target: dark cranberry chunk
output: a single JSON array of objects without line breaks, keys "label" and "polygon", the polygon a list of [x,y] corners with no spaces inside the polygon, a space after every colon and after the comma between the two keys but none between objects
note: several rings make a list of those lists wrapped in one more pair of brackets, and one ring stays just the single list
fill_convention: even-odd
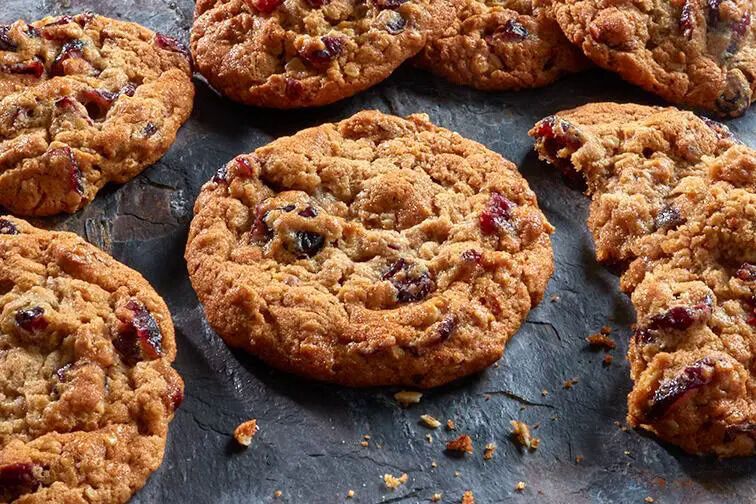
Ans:
[{"label": "dark cranberry chunk", "polygon": [[22,463],[15,463],[0,465],[0,490],[8,489],[9,491],[17,493],[25,490],[34,491],[39,486],[39,482],[33,473],[36,466],[32,463],[24,462]]},{"label": "dark cranberry chunk", "polygon": [[695,27],[695,23],[694,0],[685,0],[681,12],[678,24],[681,32],[686,39],[690,40],[692,37],[693,31]]},{"label": "dark cranberry chunk", "polygon": [[330,0],[306,0],[306,2],[310,7],[315,8],[319,8],[326,4],[330,3]]},{"label": "dark cranberry chunk", "polygon": [[680,331],[685,330],[697,323],[703,322],[710,316],[712,301],[708,296],[703,302],[690,307],[679,306],[671,308],[664,312],[653,316],[645,327],[640,327],[635,331],[634,336],[636,342],[646,344],[652,342],[655,337],[655,331],[662,330],[676,330]]},{"label": "dark cranberry chunk", "polygon": [[725,432],[724,441],[727,442],[733,441],[738,435],[744,434],[756,439],[756,423],[744,423],[737,425],[731,425],[726,428]]},{"label": "dark cranberry chunk", "polygon": [[756,265],[747,262],[742,264],[736,272],[735,276],[741,280],[746,281],[756,281]]},{"label": "dark cranberry chunk", "polygon": [[10,38],[9,34],[11,26],[4,25],[6,26],[0,26],[0,51],[15,51],[18,49],[18,45]]},{"label": "dark cranberry chunk", "polygon": [[70,147],[60,147],[48,152],[50,156],[64,156],[69,166],[69,177],[70,189],[81,195],[84,193],[83,180],[83,176],[79,165],[74,153]]},{"label": "dark cranberry chunk", "polygon": [[436,332],[437,339],[436,337],[435,342],[439,343],[443,342],[449,339],[456,330],[458,324],[456,316],[452,314],[445,317],[438,325]]},{"label": "dark cranberry chunk", "polygon": [[42,307],[36,306],[25,310],[21,310],[16,313],[15,318],[16,324],[27,332],[35,332],[44,330],[48,326],[48,322],[45,316],[45,311]]},{"label": "dark cranberry chunk", "polygon": [[299,212],[298,211],[298,215],[307,218],[312,218],[317,217],[318,213],[317,209],[311,206],[307,206],[307,207]]},{"label": "dark cranberry chunk", "polygon": [[142,131],[142,133],[145,138],[149,138],[153,136],[158,131],[158,127],[153,123],[148,121]]},{"label": "dark cranberry chunk", "polygon": [[704,358],[684,368],[680,374],[673,378],[662,382],[655,392],[646,415],[647,421],[654,421],[659,419],[666,415],[676,403],[682,400],[687,393],[711,383],[714,375],[714,363],[708,358]]},{"label": "dark cranberry chunk", "polygon": [[396,297],[399,302],[415,302],[423,299],[436,287],[429,273],[425,271],[419,271],[410,263],[403,259],[399,259],[382,275],[382,280],[389,280],[397,292]]},{"label": "dark cranberry chunk", "polygon": [[323,236],[317,233],[304,231],[299,231],[295,233],[295,244],[294,242],[295,251],[300,257],[304,256],[308,257],[312,257],[318,254],[325,244],[325,240]]},{"label": "dark cranberry chunk", "polygon": [[117,338],[112,342],[125,363],[130,366],[144,360],[152,360],[162,357],[163,353],[162,344],[162,333],[156,321],[149,311],[139,302],[132,299],[125,306],[124,315],[119,317],[121,321]]},{"label": "dark cranberry chunk", "polygon": [[40,31],[32,25],[27,25],[26,28],[26,32],[29,37],[34,38],[39,38],[41,35]]},{"label": "dark cranberry chunk", "polygon": [[660,209],[654,220],[654,225],[657,230],[665,230],[674,229],[683,224],[685,220],[674,206],[670,205],[666,205]]},{"label": "dark cranberry chunk", "polygon": [[497,28],[491,37],[495,40],[500,40],[506,42],[517,42],[525,40],[529,34],[528,29],[515,19],[508,19],[503,26]]},{"label": "dark cranberry chunk", "polygon": [[402,5],[402,4],[407,2],[409,0],[373,0],[373,4],[380,9],[395,9]]},{"label": "dark cranberry chunk", "polygon": [[756,294],[747,301],[748,308],[750,312],[747,316],[747,323],[752,326],[756,327]]},{"label": "dark cranberry chunk", "polygon": [[157,33],[155,37],[155,42],[158,47],[162,49],[182,54],[187,60],[191,58],[189,49],[185,44],[177,39],[161,33]]},{"label": "dark cranberry chunk", "polygon": [[512,216],[512,211],[516,205],[498,192],[493,192],[485,209],[479,217],[479,224],[482,232],[488,235],[495,234],[501,229],[507,227]]},{"label": "dark cranberry chunk", "polygon": [[60,98],[55,101],[55,106],[60,109],[64,111],[76,111],[77,109],[76,105],[77,101],[69,96],[65,96]]},{"label": "dark cranberry chunk", "polygon": [[183,388],[179,385],[174,383],[170,383],[168,389],[168,393],[166,399],[167,404],[168,408],[172,411],[176,411],[180,407],[183,402],[185,398]]},{"label": "dark cranberry chunk", "polygon": [[19,75],[29,75],[39,79],[44,74],[45,68],[41,61],[35,59],[29,62],[6,65],[0,66],[0,71],[4,73]]},{"label": "dark cranberry chunk", "polygon": [[118,97],[118,93],[114,93],[103,89],[90,89],[81,93],[80,101],[84,104],[90,117],[95,120],[104,118],[107,114],[113,103]]},{"label": "dark cranberry chunk", "polygon": [[136,91],[137,86],[134,82],[129,82],[121,88],[119,92],[119,95],[125,95],[131,97],[133,97]]},{"label": "dark cranberry chunk", "polygon": [[473,263],[477,264],[480,263],[482,257],[482,253],[474,249],[470,249],[463,252],[461,255],[462,260],[469,263]]},{"label": "dark cranberry chunk", "polygon": [[64,62],[72,58],[82,58],[85,44],[83,41],[77,39],[65,43],[51,65],[50,73],[54,76],[61,76],[65,74]]},{"label": "dark cranberry chunk", "polygon": [[237,166],[237,175],[247,178],[254,176],[254,169],[249,159],[245,157],[240,156],[235,159]]},{"label": "dark cranberry chunk", "polygon": [[285,87],[284,91],[286,96],[291,99],[298,99],[304,92],[304,85],[298,80],[286,77],[285,82]]},{"label": "dark cranberry chunk", "polygon": [[0,218],[0,235],[15,235],[19,234],[17,227],[11,222],[6,219]]},{"label": "dark cranberry chunk", "polygon": [[292,204],[288,204],[283,207],[280,208],[280,211],[281,210],[288,213],[296,209],[296,205]]},{"label": "dark cranberry chunk", "polygon": [[304,60],[314,67],[319,69],[323,69],[328,67],[333,59],[339,55],[343,49],[343,41],[337,37],[325,36],[320,38],[324,46],[324,49],[309,49],[303,50],[300,54]]},{"label": "dark cranberry chunk", "polygon": [[74,363],[68,363],[55,371],[55,376],[60,382],[64,382],[67,380],[69,371],[75,367]]},{"label": "dark cranberry chunk", "polygon": [[719,22],[720,18],[720,12],[719,14],[720,6],[722,0],[707,0],[706,4],[709,11],[709,24],[713,25]]},{"label": "dark cranberry chunk", "polygon": [[212,181],[216,183],[223,183],[227,182],[228,174],[228,169],[227,165],[222,165],[216,172],[212,178]]},{"label": "dark cranberry chunk", "polygon": [[391,12],[392,15],[390,17],[386,22],[385,26],[387,32],[393,35],[399,34],[403,32],[405,28],[407,23],[405,19],[400,12]]},{"label": "dark cranberry chunk", "polygon": [[276,10],[280,5],[284,3],[284,0],[245,0],[246,3],[253,9],[263,14],[269,14]]}]

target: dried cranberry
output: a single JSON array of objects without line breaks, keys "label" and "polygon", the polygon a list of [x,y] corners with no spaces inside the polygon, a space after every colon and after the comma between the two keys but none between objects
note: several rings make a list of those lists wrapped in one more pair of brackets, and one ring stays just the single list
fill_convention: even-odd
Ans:
[{"label": "dried cranberry", "polygon": [[751,15],[750,11],[746,11],[739,21],[732,24],[731,29],[735,37],[741,38],[745,36],[749,27],[751,23]]},{"label": "dried cranberry", "polygon": [[212,178],[212,181],[216,183],[223,183],[227,182],[228,174],[228,169],[227,165],[224,165],[218,169]]},{"label": "dried cranberry", "polygon": [[166,406],[172,411],[176,411],[180,407],[183,402],[184,398],[184,392],[182,388],[179,383],[175,383],[171,382],[173,383],[169,383],[167,392],[166,401]]},{"label": "dried cranberry", "polygon": [[673,406],[681,400],[689,392],[711,383],[714,375],[714,363],[708,358],[704,358],[684,368],[680,374],[673,378],[662,382],[655,392],[646,415],[647,420],[652,421],[658,420],[668,413]]},{"label": "dried cranberry", "polygon": [[685,219],[681,216],[679,211],[673,205],[666,205],[660,209],[654,220],[654,225],[657,230],[665,230],[674,229],[686,222]]},{"label": "dried cranberry", "polygon": [[438,325],[436,331],[436,337],[435,341],[439,343],[448,340],[455,331],[458,324],[456,316],[450,314],[443,319]]},{"label": "dried cranberry", "polygon": [[674,307],[664,312],[653,316],[645,327],[638,327],[633,335],[637,344],[647,344],[654,340],[656,331],[668,329],[675,330],[686,330],[696,323],[704,322],[710,315],[712,302],[711,298],[707,296],[704,301],[691,307],[684,307],[682,306]]},{"label": "dried cranberry", "polygon": [[752,326],[756,327],[756,295],[753,295],[747,302],[750,312],[747,319],[747,323]]},{"label": "dried cranberry", "polygon": [[11,222],[6,219],[0,218],[0,235],[15,235],[19,234],[17,227]]},{"label": "dried cranberry", "polygon": [[35,465],[31,463],[13,463],[0,466],[0,490],[7,489],[14,492],[18,492],[22,489],[28,489],[33,491],[39,486],[39,482],[34,475],[34,471]]},{"label": "dried cranberry", "polygon": [[155,124],[151,122],[147,122],[142,131],[142,133],[145,138],[149,138],[153,136],[158,130],[158,128]]},{"label": "dried cranberry", "polygon": [[685,0],[681,12],[678,24],[679,24],[679,28],[685,38],[689,40],[692,38],[693,31],[695,27],[695,23],[694,0]]},{"label": "dried cranberry", "polygon": [[75,20],[80,26],[84,27],[93,20],[96,16],[95,12],[90,11],[86,11],[82,13],[75,16]]},{"label": "dried cranberry", "polygon": [[479,218],[479,224],[482,232],[488,235],[497,233],[501,229],[507,226],[512,215],[512,210],[516,207],[514,203],[499,193],[494,191],[491,196],[485,210],[481,214]]},{"label": "dried cranberry", "polygon": [[382,275],[382,280],[389,280],[397,291],[396,297],[399,302],[415,302],[423,299],[436,287],[428,272],[422,272],[418,273],[412,265],[403,259],[399,259]]},{"label": "dried cranberry", "polygon": [[41,35],[40,31],[32,25],[27,25],[26,28],[26,32],[29,37],[34,38],[39,38]]},{"label": "dried cranberry", "polygon": [[719,11],[722,0],[707,0],[707,7],[709,11],[709,24],[713,25],[719,22],[720,18]]},{"label": "dried cranberry", "polygon": [[245,157],[240,156],[235,159],[237,166],[237,175],[248,178],[254,176],[254,169],[249,159]]},{"label": "dried cranberry", "polygon": [[300,257],[306,256],[307,257],[313,257],[318,254],[325,244],[325,240],[322,235],[314,232],[299,231],[295,233],[294,252]]},{"label": "dried cranberry", "polygon": [[320,38],[325,48],[321,49],[310,49],[300,52],[301,57],[314,67],[321,69],[327,68],[330,65],[331,61],[339,55],[343,49],[343,41],[337,37],[325,36]]},{"label": "dried cranberry", "polygon": [[83,55],[83,51],[85,44],[83,41],[77,39],[65,43],[51,65],[50,74],[54,76],[60,76],[65,75],[64,62],[72,58],[81,58]]},{"label": "dried cranberry", "polygon": [[55,106],[60,109],[66,111],[76,111],[77,109],[76,105],[77,101],[69,96],[65,96],[60,98],[55,101]]},{"label": "dried cranberry", "polygon": [[296,205],[292,204],[288,204],[283,207],[280,208],[280,211],[281,210],[288,213],[296,209]]},{"label": "dried cranberry", "polygon": [[46,24],[45,27],[58,26],[59,26],[71,23],[74,19],[73,16],[69,15],[65,15],[58,17],[56,20]]},{"label": "dried cranberry", "polygon": [[741,280],[746,281],[756,281],[756,265],[747,262],[742,264],[738,270],[736,271],[735,276]]},{"label": "dried cranberry", "polygon": [[515,19],[508,19],[503,26],[496,29],[492,36],[493,39],[508,42],[517,42],[525,40],[529,34],[528,29]]},{"label": "dried cranberry", "polygon": [[474,249],[470,249],[463,252],[461,255],[462,260],[469,263],[474,263],[479,264],[482,257],[482,253]]},{"label": "dried cranberry", "polygon": [[298,215],[307,218],[312,218],[317,217],[318,213],[317,209],[311,206],[307,206],[306,208],[299,212],[298,211]]},{"label": "dried cranberry", "polygon": [[23,63],[17,63],[0,66],[0,72],[18,75],[29,75],[39,79],[44,74],[45,68],[41,61],[35,59],[29,62]]},{"label": "dried cranberry", "polygon": [[18,45],[9,37],[10,27],[6,25],[4,26],[0,26],[0,51],[15,51],[18,49]]},{"label": "dried cranberry", "polygon": [[133,97],[136,91],[137,86],[134,82],[129,82],[121,88],[119,92],[119,95],[125,95],[131,97]]},{"label": "dried cranberry", "polygon": [[49,156],[62,156],[66,158],[70,168],[69,175],[70,189],[83,196],[84,190],[81,170],[77,160],[71,148],[66,146],[67,147],[57,148],[49,151]]},{"label": "dried cranberry", "polygon": [[285,78],[285,87],[284,91],[286,96],[291,99],[298,99],[304,92],[304,85],[299,81],[295,79],[289,78]]},{"label": "dried cranberry", "polygon": [[397,35],[403,32],[405,28],[407,23],[405,19],[400,12],[392,12],[391,18],[386,21],[385,27],[387,32],[393,35]]},{"label": "dried cranberry", "polygon": [[118,98],[119,94],[101,89],[90,89],[80,93],[80,102],[84,104],[90,117],[96,121],[105,117],[110,109],[114,101]]},{"label": "dried cranberry", "polygon": [[306,0],[306,2],[310,7],[315,8],[319,8],[326,4],[330,3],[330,0]]},{"label": "dried cranberry", "polygon": [[21,310],[16,313],[15,318],[16,324],[27,332],[34,332],[41,331],[47,328],[48,322],[44,315],[45,311],[41,306],[36,306],[25,310]]},{"label": "dried cranberry", "polygon": [[182,54],[186,59],[191,59],[190,52],[187,46],[182,42],[174,38],[158,32],[155,37],[155,42],[158,47],[162,49]]},{"label": "dried cranberry", "polygon": [[245,0],[246,3],[253,9],[263,14],[269,14],[276,10],[280,5],[284,3],[284,0]]},{"label": "dried cranberry", "polygon": [[149,311],[139,302],[132,299],[124,306],[128,314],[121,319],[118,337],[112,342],[125,363],[131,367],[141,360],[153,360],[159,358],[163,355],[162,342],[162,333],[156,321]]},{"label": "dried cranberry", "polygon": [[742,423],[744,424],[732,425],[728,425],[725,431],[724,441],[729,442],[733,441],[738,435],[744,434],[748,435],[756,440],[756,423]]},{"label": "dried cranberry", "polygon": [[373,4],[380,9],[395,9],[402,5],[402,4],[407,2],[409,0],[373,0]]}]

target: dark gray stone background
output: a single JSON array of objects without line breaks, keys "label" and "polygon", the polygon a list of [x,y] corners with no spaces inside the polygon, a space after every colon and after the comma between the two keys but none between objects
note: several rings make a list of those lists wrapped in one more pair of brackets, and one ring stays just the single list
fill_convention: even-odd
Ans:
[{"label": "dark gray stone background", "polygon": [[[617,278],[594,261],[591,237],[584,225],[588,201],[535,156],[526,131],[539,119],[555,111],[593,101],[612,100],[658,103],[654,97],[634,89],[609,73],[596,70],[568,78],[544,90],[489,94],[451,85],[406,65],[387,81],[354,98],[317,110],[283,112],[244,107],[221,98],[198,79],[195,109],[171,150],[160,162],[126,185],[106,188],[90,206],[74,216],[37,221],[42,226],[75,231],[147,277],[170,306],[176,326],[179,352],[176,366],[186,382],[187,398],[172,424],[165,461],[133,503],[252,503],[273,501],[274,490],[283,491],[282,503],[342,503],[349,488],[356,491],[355,503],[428,502],[432,494],[442,490],[445,502],[459,502],[463,491],[473,489],[478,502],[639,502],[649,495],[662,503],[754,502],[756,494],[756,458],[722,461],[689,456],[637,431],[622,432],[614,422],[624,422],[630,380],[624,354],[634,314],[626,296],[618,293]],[[436,123],[482,143],[518,164],[539,198],[541,206],[556,229],[553,241],[557,268],[543,303],[531,312],[521,331],[512,339],[498,368],[426,393],[420,405],[401,410],[392,398],[395,389],[354,390],[316,383],[280,373],[242,353],[230,350],[209,328],[187,278],[183,254],[193,202],[203,182],[232,157],[309,126],[336,121],[370,107],[401,115],[425,111]],[[194,3],[190,0],[4,0],[0,9],[0,23],[91,9],[101,14],[133,21],[188,41]],[[442,429],[430,431],[417,424],[420,413],[457,420],[458,431],[471,434],[477,450],[467,459],[449,459],[441,450],[451,434]],[[601,365],[602,354],[587,350],[584,337],[606,324],[616,329],[615,363],[607,368]],[[541,426],[535,433],[543,442],[536,452],[521,453],[508,438],[512,418]],[[237,449],[230,434],[238,423],[256,417],[262,428],[248,450]],[[756,145],[756,110],[728,124],[749,145]],[[385,489],[380,478],[385,473],[409,473],[409,483],[394,492]],[[492,461],[483,462],[483,446],[494,440],[499,447]],[[574,377],[580,380],[572,390],[562,389],[563,380]],[[369,449],[358,445],[366,432],[373,436]],[[513,490],[520,479],[528,484],[522,495]]]}]

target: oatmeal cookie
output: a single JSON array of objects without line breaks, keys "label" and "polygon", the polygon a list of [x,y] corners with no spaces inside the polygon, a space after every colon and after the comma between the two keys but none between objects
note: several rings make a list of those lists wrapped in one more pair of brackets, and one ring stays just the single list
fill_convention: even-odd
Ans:
[{"label": "oatmeal cookie", "polygon": [[171,367],[176,351],[173,326],[167,307],[147,282],[138,274],[71,233],[41,231],[18,219],[0,216],[0,400],[0,502],[34,503],[124,503],[140,488],[162,461],[168,425],[183,397],[183,381]]},{"label": "oatmeal cookie", "polygon": [[291,108],[325,105],[353,95],[384,80],[403,62],[418,53],[424,45],[428,34],[449,23],[453,15],[449,0],[273,0],[197,0],[191,39],[192,52],[198,69],[216,89],[232,99],[252,105],[280,108]]},{"label": "oatmeal cookie", "polygon": [[539,122],[531,132],[541,157],[561,168],[583,174],[592,198],[588,224],[594,236],[597,258],[623,268],[621,287],[630,294],[638,319],[628,354],[634,386],[629,396],[629,423],[649,430],[692,453],[712,453],[723,456],[756,454],[756,227],[756,151],[738,142],[724,125],[676,109],[600,103],[556,114]]},{"label": "oatmeal cookie", "polygon": [[194,95],[188,51],[176,40],[134,24],[86,13],[73,16],[49,17],[30,24],[20,21],[0,27],[0,205],[19,215],[45,216],[64,212],[73,213],[91,201],[99,190],[110,182],[124,183],[158,160],[173,143],[178,129],[190,114]]},{"label": "oatmeal cookie", "polygon": [[537,205],[536,198],[513,164],[478,144],[430,123],[426,115],[417,115],[404,119],[368,110],[336,124],[327,124],[283,138],[230,162],[204,187],[196,203],[186,254],[190,278],[212,326],[229,344],[246,349],[279,368],[313,378],[355,386],[388,385],[435,386],[481,370],[501,357],[505,343],[517,330],[530,309],[540,301],[553,268],[549,224]]},{"label": "oatmeal cookie", "polygon": [[417,64],[455,83],[485,90],[512,90],[544,86],[553,82],[564,74],[579,71],[587,66],[587,61],[580,51],[567,40],[554,20],[547,16],[543,9],[534,8],[531,0],[453,0],[456,13],[454,20],[439,34],[431,37],[423,50],[415,60]]},{"label": "oatmeal cookie", "polygon": [[750,106],[756,87],[756,31],[752,23],[754,0],[655,0],[647,2],[602,2],[598,0],[539,0],[557,21],[569,40],[581,48],[594,63],[617,73],[626,80],[660,96],[671,102],[708,110],[723,116],[740,116]]}]

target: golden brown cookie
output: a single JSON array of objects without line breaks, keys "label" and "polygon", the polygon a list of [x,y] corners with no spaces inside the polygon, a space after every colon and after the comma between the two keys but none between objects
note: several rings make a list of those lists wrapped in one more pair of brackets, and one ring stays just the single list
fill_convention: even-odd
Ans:
[{"label": "golden brown cookie", "polygon": [[166,305],[142,276],[71,233],[43,231],[19,219],[0,216],[0,411],[0,502],[16,502],[25,504],[90,502],[125,503],[145,482],[162,461],[168,425],[183,398],[183,381],[171,367],[176,353],[173,324]]},{"label": "golden brown cookie", "polygon": [[197,68],[214,87],[230,98],[251,105],[280,108],[292,108],[325,105],[353,95],[384,80],[403,62],[418,53],[425,44],[428,33],[450,22],[453,13],[448,0],[286,0],[198,0],[191,40],[192,51]]},{"label": "golden brown cookie", "polygon": [[756,88],[756,31],[753,24],[754,0],[654,0],[647,2],[605,2],[598,0],[538,0],[539,4],[545,4],[570,41],[579,46],[594,63],[617,73],[626,80],[675,103],[708,110],[723,116],[740,116],[750,107]]},{"label": "golden brown cookie", "polygon": [[535,196],[513,164],[481,145],[430,123],[426,115],[417,115],[404,119],[368,110],[343,121],[302,131],[232,160],[203,189],[197,201],[186,253],[190,277],[212,327],[231,345],[245,348],[278,368],[314,378],[354,386],[401,384],[425,387],[436,386],[483,369],[501,357],[504,346],[542,296],[554,266],[549,235],[553,230],[538,207]]},{"label": "golden brown cookie", "polygon": [[414,62],[455,83],[485,90],[512,90],[545,86],[553,82],[563,75],[584,69],[589,64],[580,51],[567,40],[556,22],[547,15],[544,9],[534,8],[531,0],[453,0],[456,17],[437,35],[431,36],[425,47]]},{"label": "golden brown cookie", "polygon": [[194,94],[188,51],[176,40],[134,24],[86,13],[73,16],[50,17],[28,24],[21,20],[0,29],[0,205],[16,214],[42,216],[64,212],[73,213],[90,202],[101,188],[110,182],[124,183],[158,160],[172,144],[179,128],[191,112]]},{"label": "golden brown cookie", "polygon": [[559,113],[541,121],[531,130],[540,156],[560,168],[583,174],[592,200],[588,224],[594,236],[598,259],[624,268],[621,285],[631,296],[638,320],[628,353],[634,386],[629,396],[629,423],[649,430],[692,453],[712,453],[723,456],[756,454],[756,151],[739,143],[725,126],[677,109],[598,103]]}]

